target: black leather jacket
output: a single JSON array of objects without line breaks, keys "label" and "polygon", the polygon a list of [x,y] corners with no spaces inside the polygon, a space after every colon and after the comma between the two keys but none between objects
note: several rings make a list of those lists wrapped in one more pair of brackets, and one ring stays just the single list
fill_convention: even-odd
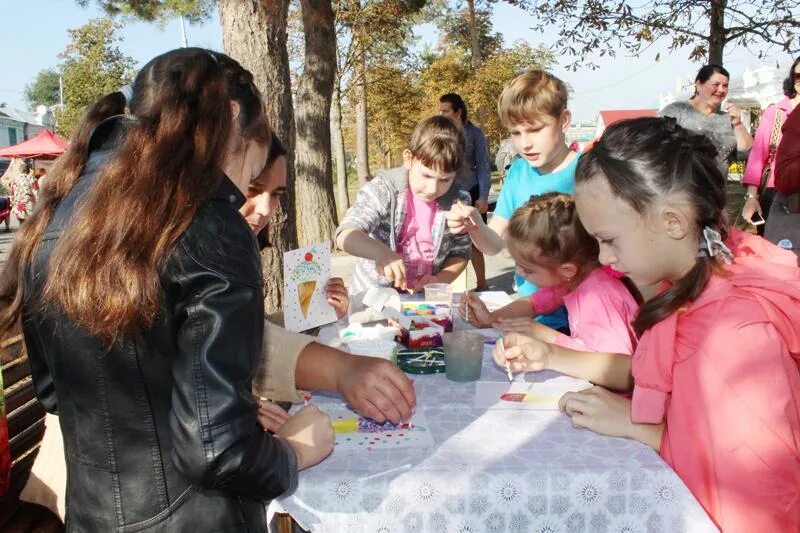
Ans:
[{"label": "black leather jacket", "polygon": [[51,309],[41,311],[35,304],[46,282],[48,260],[60,235],[74,217],[76,203],[88,192],[113,150],[120,126],[105,127],[108,140],[92,153],[86,172],[56,211],[26,277],[23,329],[37,395],[47,411],[59,413],[64,439],[68,471],[66,528],[70,531],[186,531],[190,533],[228,531],[266,531],[265,501],[294,490],[297,480],[297,458],[288,443],[263,431],[256,421],[256,407],[250,392],[255,359],[261,352],[263,324],[263,289],[259,256],[253,234],[237,210],[245,198],[226,177],[215,196],[200,207],[161,274],[163,306],[157,323],[131,340],[116,343],[109,349],[82,331],[64,313]]}]

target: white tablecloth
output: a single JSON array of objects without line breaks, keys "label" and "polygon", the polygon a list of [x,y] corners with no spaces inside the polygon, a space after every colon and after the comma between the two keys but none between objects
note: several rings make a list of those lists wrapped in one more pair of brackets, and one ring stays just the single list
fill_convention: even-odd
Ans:
[{"label": "white tablecloth", "polygon": [[[374,451],[337,449],[324,462],[301,473],[298,489],[293,495],[273,502],[269,510],[289,512],[303,528],[316,532],[503,532],[695,532],[718,531],[678,476],[649,448],[631,440],[605,437],[572,427],[567,416],[555,411],[473,410],[474,383],[449,382],[443,374],[414,376],[419,410],[423,410],[436,445],[433,449],[408,448]],[[505,373],[491,361],[491,348],[486,346],[481,380],[506,381]],[[342,404],[338,397],[316,394],[313,401],[321,408]],[[551,372],[527,373],[526,381],[541,381],[558,375]]]}]

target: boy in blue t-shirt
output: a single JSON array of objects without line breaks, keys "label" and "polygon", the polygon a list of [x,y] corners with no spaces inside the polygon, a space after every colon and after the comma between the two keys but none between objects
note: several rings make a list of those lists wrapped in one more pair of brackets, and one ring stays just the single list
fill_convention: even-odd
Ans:
[{"label": "boy in blue t-shirt", "polygon": [[[504,236],[514,211],[528,201],[531,196],[553,191],[568,194],[573,194],[575,169],[580,155],[568,149],[565,136],[572,116],[567,107],[567,87],[561,80],[544,71],[532,70],[518,76],[506,85],[500,97],[498,107],[501,121],[509,130],[514,147],[521,157],[515,161],[509,169],[493,215],[486,225],[475,208],[464,205],[454,205],[448,216],[448,224],[453,233],[468,231],[475,246],[485,254],[496,255],[504,248]],[[541,317],[540,321],[556,329],[567,326],[566,315],[563,308],[555,313]],[[538,288],[515,273],[519,296],[528,296]]]}]

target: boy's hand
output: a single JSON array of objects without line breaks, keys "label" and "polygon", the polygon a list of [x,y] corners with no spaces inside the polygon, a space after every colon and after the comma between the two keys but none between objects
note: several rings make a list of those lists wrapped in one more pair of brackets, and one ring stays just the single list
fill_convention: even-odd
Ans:
[{"label": "boy's hand", "polygon": [[[483,328],[490,327],[492,323],[492,316],[485,304],[480,298],[465,292],[462,297],[459,306],[459,311],[462,317],[466,320],[473,326],[477,328]],[[470,310],[467,312],[467,307]]]},{"label": "boy's hand", "polygon": [[459,202],[452,204],[451,208],[446,214],[446,223],[452,234],[459,234],[465,232],[469,232],[476,228],[478,223],[482,223],[479,210],[474,207],[465,205]]},{"label": "boy's hand", "polygon": [[302,470],[318,463],[328,456],[333,449],[334,439],[334,432],[328,415],[320,411],[316,406],[311,405],[302,409],[287,420],[275,433],[287,440],[297,454],[298,469]]},{"label": "boy's hand", "polygon": [[539,371],[548,368],[550,355],[550,345],[537,339],[517,333],[513,333],[503,337],[502,345],[498,342],[495,346],[493,356],[496,363],[502,367],[508,362],[512,372],[533,371]]},{"label": "boy's hand", "polygon": [[441,283],[438,277],[434,275],[426,275],[416,281],[413,288],[414,292],[420,292],[424,290],[425,285],[436,283]]},{"label": "boy's hand", "polygon": [[479,199],[474,202],[474,205],[480,214],[482,215],[488,212],[489,204],[488,200]]},{"label": "boy's hand", "polygon": [[392,251],[387,249],[385,253],[376,263],[378,272],[382,274],[395,288],[405,291],[407,289],[405,267],[402,257]]},{"label": "boy's hand", "polygon": [[349,308],[349,295],[345,284],[342,278],[335,277],[329,279],[325,287],[325,293],[327,301],[334,309],[339,320],[346,316]]}]

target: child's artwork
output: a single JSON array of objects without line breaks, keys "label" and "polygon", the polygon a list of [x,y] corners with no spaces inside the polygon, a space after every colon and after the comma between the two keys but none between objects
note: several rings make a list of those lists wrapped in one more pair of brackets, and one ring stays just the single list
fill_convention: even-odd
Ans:
[{"label": "child's artwork", "polygon": [[335,450],[360,450],[373,451],[387,449],[415,447],[433,447],[434,443],[424,415],[421,411],[417,411],[408,422],[397,424],[387,422],[380,424],[373,420],[362,417],[350,410],[344,408],[340,410],[328,411],[335,434]]},{"label": "child's artwork", "polygon": [[334,309],[326,300],[324,288],[330,277],[331,267],[330,242],[325,242],[309,247],[291,251],[284,254],[284,320],[286,329],[297,332],[305,330],[336,321],[337,317]]},{"label": "child's artwork", "polygon": [[509,409],[532,410],[558,410],[558,400],[567,392],[579,391],[592,387],[591,383],[584,380],[566,377],[561,377],[542,382],[527,383],[521,382],[477,382],[473,406],[477,409]]}]

